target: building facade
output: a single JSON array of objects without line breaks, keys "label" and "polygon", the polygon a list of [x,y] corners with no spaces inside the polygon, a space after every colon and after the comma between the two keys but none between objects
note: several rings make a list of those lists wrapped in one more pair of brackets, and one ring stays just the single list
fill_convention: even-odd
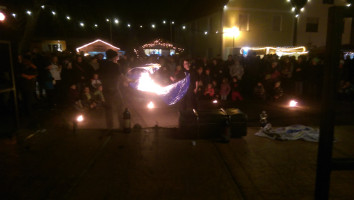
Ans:
[{"label": "building facade", "polygon": [[[328,8],[334,5],[339,6],[346,6],[347,4],[346,0],[335,0],[333,5],[329,4],[323,4],[323,0],[309,0],[300,14],[298,18],[297,39],[297,45],[302,45],[306,46],[310,48],[318,48],[325,47],[326,43],[327,30],[328,14]],[[350,44],[351,40],[352,28],[352,18],[345,18],[344,22],[344,26],[342,38],[342,44]]]},{"label": "building facade", "polygon": [[[179,43],[184,44],[187,53],[192,56],[198,56],[215,57],[219,55],[225,60],[229,54],[234,55],[240,54],[241,47],[278,47],[305,46],[311,49],[324,47],[326,43],[327,24],[328,16],[328,8],[334,5],[343,6],[347,5],[346,0],[335,0],[333,4],[323,4],[323,0],[309,0],[301,11],[299,15],[295,13],[290,0],[229,0],[227,4],[217,12],[211,15],[200,18],[183,25],[176,35],[176,39]],[[352,28],[354,25],[351,18],[344,19],[343,44],[350,44],[353,37]]]}]

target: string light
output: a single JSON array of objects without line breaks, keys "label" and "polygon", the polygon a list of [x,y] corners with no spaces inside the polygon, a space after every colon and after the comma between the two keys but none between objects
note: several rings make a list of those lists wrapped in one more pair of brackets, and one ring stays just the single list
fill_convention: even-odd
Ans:
[{"label": "string light", "polygon": [[78,24],[82,27],[84,27],[86,25],[82,22],[81,22]]},{"label": "string light", "polygon": [[351,3],[349,3],[345,6],[350,7],[351,7]]},{"label": "string light", "polygon": [[165,42],[164,42],[160,39],[156,39],[158,40],[155,40],[151,43],[146,44],[142,45],[142,48],[145,49],[149,49],[153,48],[151,49],[163,48],[167,48],[174,49],[181,52],[185,50],[182,48],[180,48],[173,46],[173,44]]},{"label": "string light", "polygon": [[182,26],[182,29],[186,29],[186,26]]},{"label": "string light", "polygon": [[166,22],[167,21],[163,20],[163,24],[166,24]]},{"label": "string light", "polygon": [[41,5],[41,8],[44,9],[45,9],[45,5]]},{"label": "string light", "polygon": [[11,14],[15,19],[17,15],[16,14],[16,13],[13,13]]},{"label": "string light", "polygon": [[299,16],[299,14],[296,14],[295,17],[298,18]]},{"label": "string light", "polygon": [[28,10],[25,12],[29,15],[31,15],[33,13],[29,10]]},{"label": "string light", "polygon": [[132,26],[128,23],[127,25],[129,29],[131,27]]},{"label": "string light", "polygon": [[227,9],[227,5],[224,5],[224,9]]},{"label": "string light", "polygon": [[54,11],[51,12],[55,17],[56,13],[55,11]]},{"label": "string light", "polygon": [[94,27],[97,28],[99,26],[96,24],[94,24]]},{"label": "string light", "polygon": [[218,30],[214,33],[218,34],[219,33]]},{"label": "string light", "polygon": [[70,16],[66,16],[67,21],[68,20],[71,20],[71,17]]},{"label": "string light", "polygon": [[102,40],[98,39],[94,41],[86,44],[80,47],[76,48],[76,51],[79,52],[81,51],[79,50],[95,43],[100,42],[105,44],[111,47],[112,48],[117,50],[118,51],[121,49],[118,47],[116,47]]},{"label": "string light", "polygon": [[294,12],[295,11],[295,7],[292,7],[291,11]]},{"label": "string light", "polygon": [[142,24],[141,26],[140,24],[140,28],[143,28]]},{"label": "string light", "polygon": [[118,19],[114,19],[114,23],[117,24],[119,23],[119,20]]},{"label": "string light", "polygon": [[155,28],[155,24],[153,24],[150,26],[154,29]]},{"label": "string light", "polygon": [[205,30],[204,35],[207,35],[209,33],[206,31]]},{"label": "string light", "polygon": [[172,21],[171,24],[174,24],[174,21]]},{"label": "string light", "polygon": [[110,22],[111,21],[107,18],[106,17],[106,22]]},{"label": "string light", "polygon": [[304,7],[300,9],[301,12],[305,11],[304,10]]}]

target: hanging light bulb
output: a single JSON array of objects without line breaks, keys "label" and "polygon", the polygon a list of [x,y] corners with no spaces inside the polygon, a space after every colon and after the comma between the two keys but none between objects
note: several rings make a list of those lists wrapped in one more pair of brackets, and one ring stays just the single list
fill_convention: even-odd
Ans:
[{"label": "hanging light bulb", "polygon": [[56,12],[55,11],[50,12],[53,13],[51,14],[55,16],[56,14]]},{"label": "hanging light bulb", "polygon": [[107,18],[106,17],[106,22],[110,22],[111,21]]},{"label": "hanging light bulb", "polygon": [[44,9],[45,9],[45,5],[41,5],[41,8]]},{"label": "hanging light bulb", "polygon": [[171,24],[174,24],[176,22],[172,21]]},{"label": "hanging light bulb", "polygon": [[94,27],[97,28],[98,26],[98,24],[94,24]]},{"label": "hanging light bulb", "polygon": [[127,26],[129,29],[131,26],[131,24],[128,23]]},{"label": "hanging light bulb", "polygon": [[70,16],[66,16],[67,21],[68,20],[71,20],[71,17]]},{"label": "hanging light bulb", "polygon": [[82,27],[84,27],[86,25],[82,22],[81,22],[78,24]]},{"label": "hanging light bulb", "polygon": [[182,26],[182,29],[186,29],[186,26]]},{"label": "hanging light bulb", "polygon": [[141,26],[140,24],[140,28],[143,28],[142,24]]},{"label": "hanging light bulb", "polygon": [[114,23],[117,24],[119,23],[119,20],[118,19],[114,19]]},{"label": "hanging light bulb", "polygon": [[154,29],[155,28],[155,24],[153,24],[150,26]]},{"label": "hanging light bulb", "polygon": [[25,12],[29,15],[31,15],[33,13],[29,10],[28,10]]},{"label": "hanging light bulb", "polygon": [[163,20],[163,24],[166,24],[166,20]]}]

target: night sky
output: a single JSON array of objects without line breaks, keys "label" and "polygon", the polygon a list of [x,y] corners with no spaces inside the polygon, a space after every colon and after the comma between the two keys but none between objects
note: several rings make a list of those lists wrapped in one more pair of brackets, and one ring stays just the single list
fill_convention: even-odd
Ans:
[{"label": "night sky", "polygon": [[[45,1],[35,0],[5,0],[0,4],[7,7],[7,12],[16,12],[19,16],[6,28],[12,31],[9,35],[12,37],[21,37],[22,32],[29,17],[25,15],[25,9],[31,9],[34,13],[37,9],[40,13],[34,31],[34,38],[56,39],[73,40],[94,39],[98,38],[109,39],[109,24],[104,20],[107,18],[119,18],[119,25],[112,24],[113,41],[119,42],[123,46],[130,46],[140,44],[156,38],[170,39],[170,29],[169,25],[163,25],[161,20],[171,20],[175,21],[175,28],[180,28],[182,24],[191,20],[214,12],[223,7],[227,0],[158,0],[141,1],[101,0],[87,0],[83,1],[73,0],[49,0]],[[79,27],[79,21],[85,22],[85,28]],[[64,17],[69,14],[72,20],[68,22]],[[157,27],[155,30],[151,29],[151,23],[155,23]],[[40,5],[46,5],[45,9],[41,10]],[[51,14],[52,10],[56,12],[56,17]],[[99,27],[97,28],[92,27],[96,22]],[[144,29],[139,29],[140,24],[144,26]],[[131,28],[126,27],[129,22],[131,24]],[[121,37],[126,38],[122,41]]]}]

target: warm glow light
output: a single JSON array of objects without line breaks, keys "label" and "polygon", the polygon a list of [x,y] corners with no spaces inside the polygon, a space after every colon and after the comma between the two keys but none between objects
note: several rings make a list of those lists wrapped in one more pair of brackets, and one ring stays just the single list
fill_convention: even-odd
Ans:
[{"label": "warm glow light", "polygon": [[76,121],[78,122],[82,122],[84,119],[83,115],[79,115],[78,117],[77,115]]},{"label": "warm glow light", "polygon": [[25,12],[29,15],[31,15],[33,13],[29,10],[28,10]]},{"label": "warm glow light", "polygon": [[163,20],[163,24],[166,24],[166,22],[167,21]]},{"label": "warm glow light", "polygon": [[165,95],[167,94],[173,89],[174,85],[172,84],[164,87],[158,84],[154,81],[150,75],[154,72],[152,71],[159,69],[161,66],[158,64],[152,64],[148,67],[145,67],[145,68],[148,72],[141,73],[140,76],[137,81],[137,89],[141,91],[146,92],[153,93],[159,95]]},{"label": "warm glow light", "polygon": [[0,21],[5,21],[6,17],[1,11],[0,14]]},{"label": "warm glow light", "polygon": [[112,48],[117,50],[117,51],[121,49],[119,48],[114,46],[106,42],[99,39],[98,39],[94,41],[89,43],[77,48],[76,49],[77,52],[80,52],[80,49],[84,48],[95,43],[100,42],[101,42],[111,47]]},{"label": "warm glow light", "polygon": [[152,24],[151,27],[154,28],[155,28],[155,24]]},{"label": "warm glow light", "polygon": [[109,22],[110,21],[107,17],[106,20],[106,22]]},{"label": "warm glow light", "polygon": [[305,11],[304,10],[304,7],[300,9],[301,12]]},{"label": "warm glow light", "polygon": [[227,5],[224,5],[224,9],[227,9]]},{"label": "warm glow light", "polygon": [[66,16],[67,21],[68,20],[71,20],[71,17],[70,16]]},{"label": "warm glow light", "polygon": [[56,15],[56,12],[54,11],[50,12],[53,14],[51,15]]},{"label": "warm glow light", "polygon": [[151,109],[155,108],[155,106],[153,102],[151,101],[147,104],[147,108]]},{"label": "warm glow light", "polygon": [[45,9],[45,5],[42,5],[41,8],[44,9]]},{"label": "warm glow light", "polygon": [[174,24],[176,22],[172,21],[171,24]]},{"label": "warm glow light", "polygon": [[97,28],[99,26],[96,24],[94,24],[94,27]]},{"label": "warm glow light", "polygon": [[216,99],[212,101],[213,104],[217,104],[218,103],[218,99],[217,101]]},{"label": "warm glow light", "polygon": [[233,37],[237,38],[238,37],[240,36],[240,32],[238,28],[235,26],[231,28],[225,28],[224,31],[224,36]]},{"label": "warm glow light", "polygon": [[291,11],[294,12],[295,11],[295,7],[292,7]]},{"label": "warm glow light", "polygon": [[204,35],[207,35],[209,33],[206,31],[205,30]]},{"label": "warm glow light", "polygon": [[271,52],[269,51],[272,51],[277,54],[287,55],[291,55],[298,54],[300,55],[309,53],[306,51],[306,47],[302,46],[298,46],[300,47],[251,47],[242,47],[240,50],[240,54],[244,54],[244,52],[248,52],[250,50],[257,51],[261,50],[265,50],[265,54],[270,54]]},{"label": "warm glow light", "polygon": [[16,13],[12,13],[12,15],[15,19],[17,15],[16,14]]},{"label": "warm glow light", "polygon": [[296,14],[295,17],[298,18],[299,16],[299,14]]},{"label": "warm glow light", "polygon": [[182,29],[186,29],[186,26],[182,26]]},{"label": "warm glow light", "polygon": [[214,33],[218,34],[220,32],[217,31]]},{"label": "warm glow light", "polygon": [[290,0],[287,0],[287,2],[290,2]]},{"label": "warm glow light", "polygon": [[129,27],[130,29],[131,26],[128,22],[127,27]]},{"label": "warm glow light", "polygon": [[141,26],[140,24],[140,28],[143,28],[142,24]]},{"label": "warm glow light", "polygon": [[86,25],[82,22],[79,23],[81,27],[84,27]]},{"label": "warm glow light", "polygon": [[345,6],[350,7],[351,7],[351,3],[349,3]]},{"label": "warm glow light", "polygon": [[293,100],[292,99],[289,103],[289,107],[296,107],[298,103],[297,101]]},{"label": "warm glow light", "polygon": [[117,24],[119,23],[119,20],[118,19],[114,19],[114,23]]}]

